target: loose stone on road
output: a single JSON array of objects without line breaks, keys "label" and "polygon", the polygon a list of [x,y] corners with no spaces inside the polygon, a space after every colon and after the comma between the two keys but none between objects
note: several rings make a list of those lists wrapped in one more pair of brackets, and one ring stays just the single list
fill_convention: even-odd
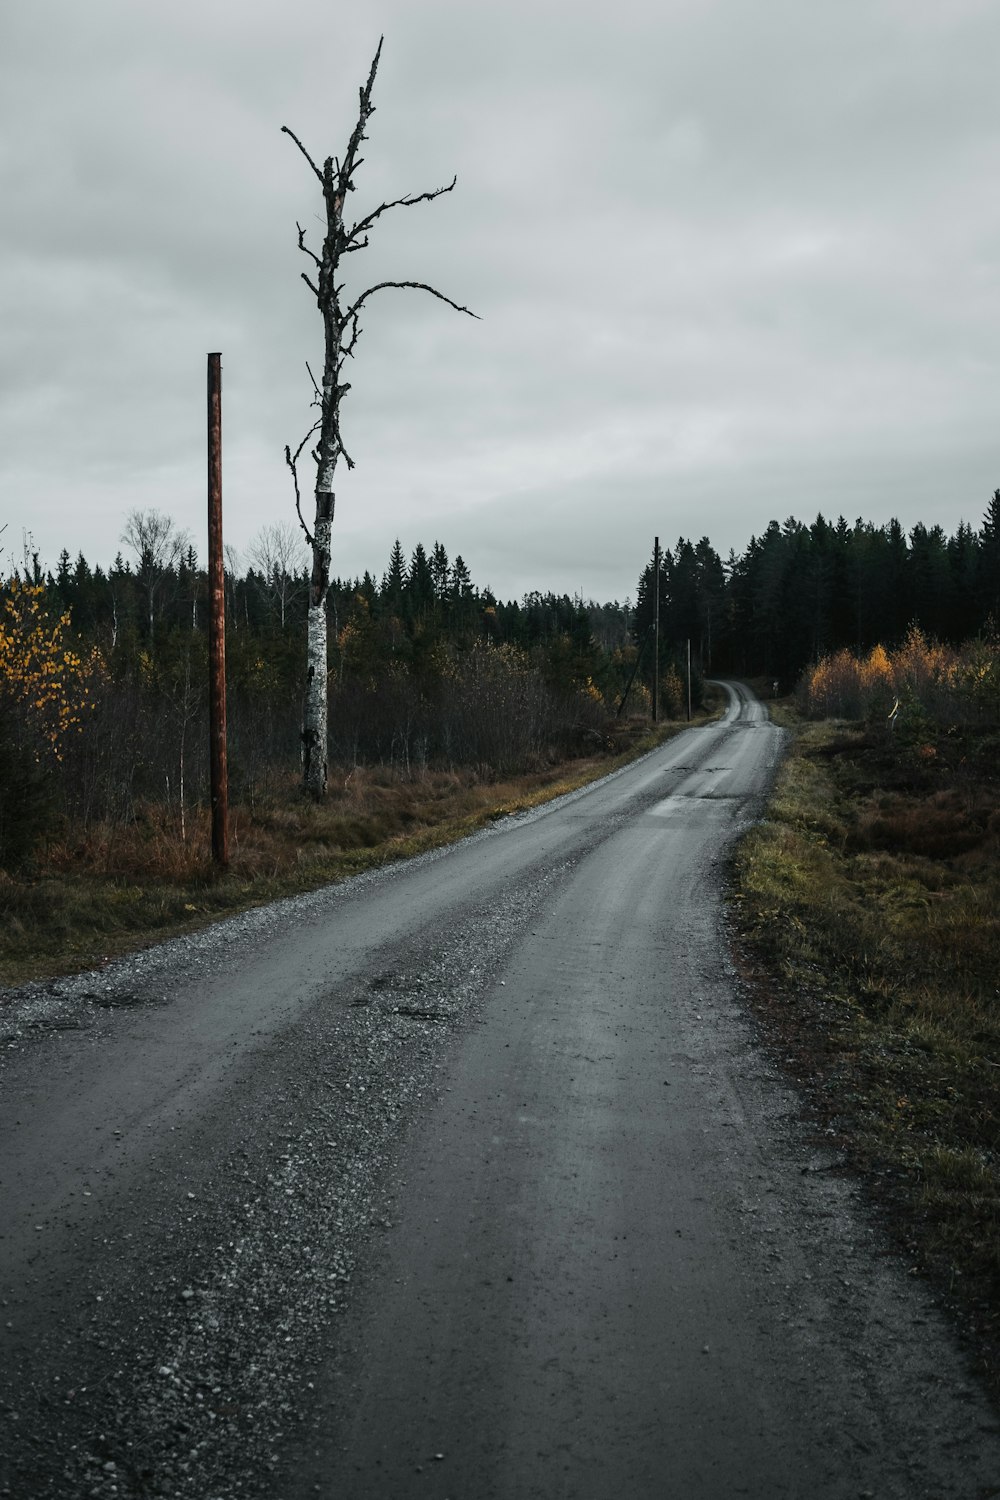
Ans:
[{"label": "loose stone on road", "polygon": [[606,780],[447,850],[179,941],[93,976],[11,996],[3,1009],[0,1289],[8,1331],[0,1361],[0,1492],[20,1496],[150,1496],[468,1500],[721,1500],[730,1496],[900,1500],[986,1497],[1000,1485],[1000,1434],[941,1311],[882,1240],[853,1183],[799,1122],[797,1103],[756,1042],[726,950],[720,904],[728,846],[760,809],[780,754],[781,735],[746,689],[730,686],[726,719],[688,732]]}]

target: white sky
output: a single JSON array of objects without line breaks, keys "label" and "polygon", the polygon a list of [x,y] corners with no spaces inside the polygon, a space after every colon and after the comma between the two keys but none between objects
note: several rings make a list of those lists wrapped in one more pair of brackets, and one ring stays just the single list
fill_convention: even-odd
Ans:
[{"label": "white sky", "polygon": [[787,515],[977,524],[1000,477],[1000,0],[619,0],[612,6],[544,0],[473,6],[468,0],[254,0],[20,0],[0,18],[0,524],[6,561],[27,529],[50,567],[63,546],[105,564],[113,558],[128,509],[156,506],[190,529],[205,553],[205,354],[223,351],[226,536],[241,551],[264,523],[293,516],[283,445],[295,446],[311,420],[305,360],[321,365],[322,331],[295,243],[296,218],[321,237],[319,187],[281,125],[292,127],[316,159],[343,151],[380,31],[386,36],[354,218],[383,200],[460,179],[451,196],[382,218],[373,248],[347,264],[355,291],[382,278],[427,280],[483,316],[476,323],[422,293],[385,291],[370,304],[342,420],[356,469],[340,475],[333,573],[381,572],[397,534],[406,549],[438,539],[504,598],[538,587],[607,599],[632,594],[654,537],[708,536],[723,555]]}]

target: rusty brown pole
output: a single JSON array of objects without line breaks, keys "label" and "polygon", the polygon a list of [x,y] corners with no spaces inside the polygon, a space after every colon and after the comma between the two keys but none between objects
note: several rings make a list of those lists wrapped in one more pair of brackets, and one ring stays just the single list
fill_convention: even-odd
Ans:
[{"label": "rusty brown pole", "polygon": [[689,637],[687,640],[687,719],[689,723],[692,718],[692,698],[691,655],[691,642]]},{"label": "rusty brown pole", "polygon": [[654,723],[659,721],[659,675],[660,607],[660,550],[659,537],[655,536],[654,541],[654,635],[653,696],[652,715]]},{"label": "rusty brown pole", "polygon": [[214,862],[224,869],[228,864],[228,783],[225,661],[225,602],[222,511],[221,454],[221,353],[209,353],[208,358],[207,401],[208,453],[208,569],[209,591],[209,707],[210,781],[212,820],[212,849]]}]

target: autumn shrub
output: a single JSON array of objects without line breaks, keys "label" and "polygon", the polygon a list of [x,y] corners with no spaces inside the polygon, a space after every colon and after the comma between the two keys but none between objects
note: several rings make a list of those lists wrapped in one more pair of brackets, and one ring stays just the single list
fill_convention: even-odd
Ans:
[{"label": "autumn shrub", "polygon": [[977,722],[996,725],[1000,723],[1000,651],[997,640],[976,639],[968,643],[962,650],[955,663],[952,680],[955,693],[973,719]]},{"label": "autumn shrub", "polygon": [[885,718],[891,710],[896,693],[896,687],[893,666],[885,649],[878,643],[860,664],[859,685],[866,718]]},{"label": "autumn shrub", "polygon": [[847,650],[840,650],[832,655],[825,657],[805,674],[801,687],[801,693],[807,713],[815,717],[853,719],[863,717],[863,699],[861,683],[861,662]]},{"label": "autumn shrub", "polygon": [[959,653],[955,648],[928,640],[920,629],[914,625],[910,629],[904,643],[892,656],[893,683],[897,694],[906,695],[919,704],[933,718],[947,717],[953,693]]},{"label": "autumn shrub", "polygon": [[878,644],[862,659],[843,649],[820,660],[804,674],[799,686],[799,701],[809,717],[860,719],[884,723],[892,721],[904,742],[920,746],[940,725],[1000,722],[1000,644],[979,638],[958,649],[928,639],[917,626],[912,626],[901,646],[891,652]]},{"label": "autumn shrub", "polygon": [[675,665],[671,662],[662,678],[660,685],[660,707],[666,717],[680,719],[684,713],[686,705],[686,694],[684,685]]},{"label": "autumn shrub", "polygon": [[94,694],[104,674],[103,660],[95,647],[85,653],[73,640],[68,613],[58,614],[48,608],[44,587],[13,578],[4,583],[0,611],[0,867],[11,869],[23,864],[53,823],[61,782],[56,775],[72,746],[76,745],[94,709]]},{"label": "autumn shrub", "polygon": [[68,739],[81,731],[93,701],[94,684],[103,676],[104,666],[100,651],[95,646],[84,652],[73,639],[69,613],[56,614],[47,607],[44,585],[26,584],[14,577],[4,584],[0,623],[0,684],[20,741],[32,740],[38,754],[62,760]]}]

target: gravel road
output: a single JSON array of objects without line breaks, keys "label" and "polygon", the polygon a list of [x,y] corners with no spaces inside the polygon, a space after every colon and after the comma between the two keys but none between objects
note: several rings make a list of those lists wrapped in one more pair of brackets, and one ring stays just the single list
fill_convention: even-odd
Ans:
[{"label": "gravel road", "polygon": [[744,688],[732,688],[725,721],[693,730],[600,783],[437,853],[223,923],[86,975],[0,995],[0,1494],[23,1500],[171,1496],[195,1500],[530,1500],[724,1500],[738,1495],[809,1500],[981,1500],[1000,1493],[1000,1428],[939,1308],[884,1240],[834,1153],[808,1134],[746,1017],[723,937],[720,897],[729,842],[758,812],[780,754],[781,735]]}]

